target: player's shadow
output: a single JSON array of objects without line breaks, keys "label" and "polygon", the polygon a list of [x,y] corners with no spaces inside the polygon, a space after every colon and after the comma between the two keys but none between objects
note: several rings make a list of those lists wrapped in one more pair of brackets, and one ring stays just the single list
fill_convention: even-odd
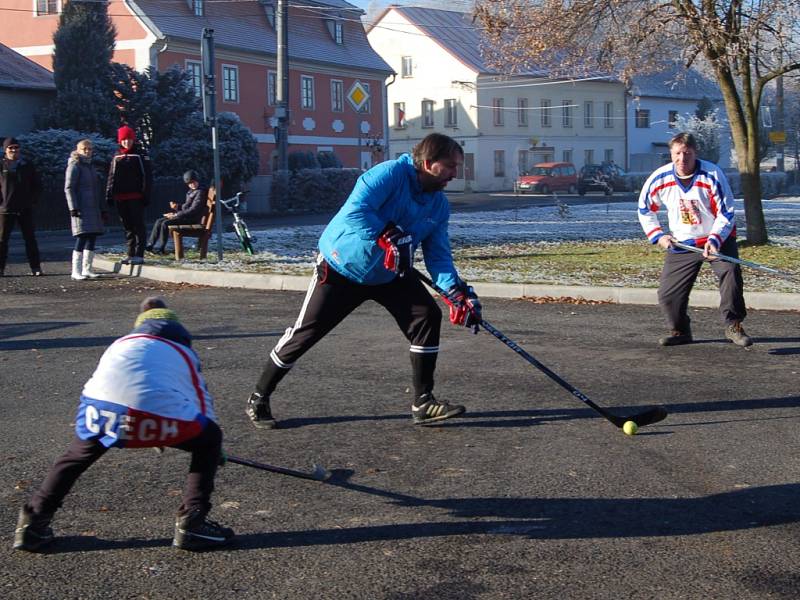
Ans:
[{"label": "player's shadow", "polygon": [[[777,409],[800,408],[800,396],[752,399],[704,401],[680,403],[672,403],[664,405],[670,414],[683,414],[739,411],[754,411],[768,409]],[[754,419],[759,418],[754,415]]]},{"label": "player's shadow", "polygon": [[[800,506],[797,502],[800,484],[788,484],[754,487],[700,497],[680,498],[668,497],[646,498],[585,498],[563,497],[540,498],[492,497],[427,499],[351,482],[352,470],[334,470],[331,479],[322,485],[337,486],[343,493],[369,494],[399,509],[385,524],[240,534],[234,540],[231,548],[237,550],[281,547],[336,546],[369,542],[460,536],[508,535],[535,539],[554,540],[641,537],[669,537],[743,530],[800,522]],[[168,539],[140,539],[106,540],[91,536],[69,536],[58,539],[48,553],[62,553],[164,547],[171,545]]]},{"label": "player's shadow", "polygon": [[10,323],[0,324],[0,339],[12,338],[40,333],[54,330],[67,328],[87,324],[84,322],[72,322],[46,321],[44,322]]}]

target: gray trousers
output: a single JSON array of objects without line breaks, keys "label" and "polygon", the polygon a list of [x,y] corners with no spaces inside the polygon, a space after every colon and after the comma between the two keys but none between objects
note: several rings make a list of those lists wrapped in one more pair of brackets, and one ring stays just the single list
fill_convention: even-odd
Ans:
[{"label": "gray trousers", "polygon": [[[658,293],[659,304],[671,329],[683,332],[688,332],[690,321],[687,311],[690,293],[701,268],[705,260],[701,254],[690,252],[667,252],[661,275]],[[744,320],[747,314],[743,293],[743,279],[739,265],[718,259],[713,261],[708,261],[718,280],[720,295],[720,314],[726,324]],[[728,237],[720,249],[720,253],[733,257],[738,258],[738,252],[735,239]]]}]

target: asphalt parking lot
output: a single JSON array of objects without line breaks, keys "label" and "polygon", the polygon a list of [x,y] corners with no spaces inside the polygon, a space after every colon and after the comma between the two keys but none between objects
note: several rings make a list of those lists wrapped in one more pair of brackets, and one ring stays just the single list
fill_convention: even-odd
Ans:
[{"label": "asphalt parking lot", "polygon": [[[0,368],[2,431],[0,516],[6,525],[0,549],[0,594],[5,598],[359,598],[382,599],[459,598],[796,598],[800,583],[800,482],[798,451],[800,332],[797,312],[752,311],[746,326],[757,343],[747,351],[724,341],[716,310],[693,310],[695,345],[663,349],[654,342],[664,330],[656,306],[537,304],[523,300],[486,299],[484,317],[599,404],[619,414],[660,403],[671,413],[666,420],[628,438],[487,333],[473,336],[461,328],[444,325],[436,394],[467,406],[466,417],[423,429],[411,425],[407,345],[390,318],[376,305],[363,306],[300,361],[276,393],[273,404],[280,430],[255,430],[244,415],[244,402],[272,345],[294,319],[303,297],[299,293],[207,288],[111,277],[95,282],[71,282],[66,274],[28,278],[17,264],[11,276],[0,279]],[[48,554],[31,555],[10,550],[16,512],[69,441],[78,395],[107,344],[130,329],[140,299],[153,292],[164,294],[193,333],[231,454],[303,470],[318,462],[334,473],[328,483],[301,480],[231,464],[219,472],[213,517],[237,530],[236,544],[222,551],[194,555],[170,548],[173,518],[188,458],[180,451],[114,450],[83,476],[53,522],[59,540]]]}]

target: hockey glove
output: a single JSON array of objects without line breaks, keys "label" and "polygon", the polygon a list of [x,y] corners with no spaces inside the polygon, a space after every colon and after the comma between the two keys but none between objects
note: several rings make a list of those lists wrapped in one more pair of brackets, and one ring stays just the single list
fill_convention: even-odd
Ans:
[{"label": "hockey glove", "polygon": [[377,243],[380,248],[384,250],[384,259],[383,266],[388,270],[402,277],[406,272],[412,268],[413,262],[413,239],[411,234],[407,234],[398,226],[390,222],[386,227],[378,238]]},{"label": "hockey glove", "polygon": [[481,304],[473,288],[462,281],[460,284],[452,287],[443,298],[450,308],[449,315],[450,321],[455,325],[462,325],[472,329],[473,333],[477,335],[482,317],[481,313],[482,309]]}]

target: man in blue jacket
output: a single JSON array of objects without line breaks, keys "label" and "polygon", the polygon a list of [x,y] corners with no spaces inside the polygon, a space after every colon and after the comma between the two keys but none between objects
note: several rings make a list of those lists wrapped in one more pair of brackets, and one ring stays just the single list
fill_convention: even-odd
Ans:
[{"label": "man in blue jacket", "polygon": [[463,150],[456,140],[434,132],[425,138],[408,154],[375,166],[360,177],[346,202],[325,229],[319,241],[319,254],[315,271],[297,321],[287,330],[272,351],[247,405],[247,413],[257,428],[276,427],[270,408],[270,395],[300,357],[366,300],[375,300],[390,312],[409,341],[414,393],[412,416],[415,424],[433,423],[464,413],[464,407],[438,400],[433,396],[434,373],[439,347],[441,310],[412,270],[415,249],[421,245],[426,268],[440,288],[450,291],[450,320],[455,324],[470,327],[476,332],[481,318],[481,306],[472,288],[460,279],[453,263],[448,234],[449,204],[442,191],[463,162]]}]

